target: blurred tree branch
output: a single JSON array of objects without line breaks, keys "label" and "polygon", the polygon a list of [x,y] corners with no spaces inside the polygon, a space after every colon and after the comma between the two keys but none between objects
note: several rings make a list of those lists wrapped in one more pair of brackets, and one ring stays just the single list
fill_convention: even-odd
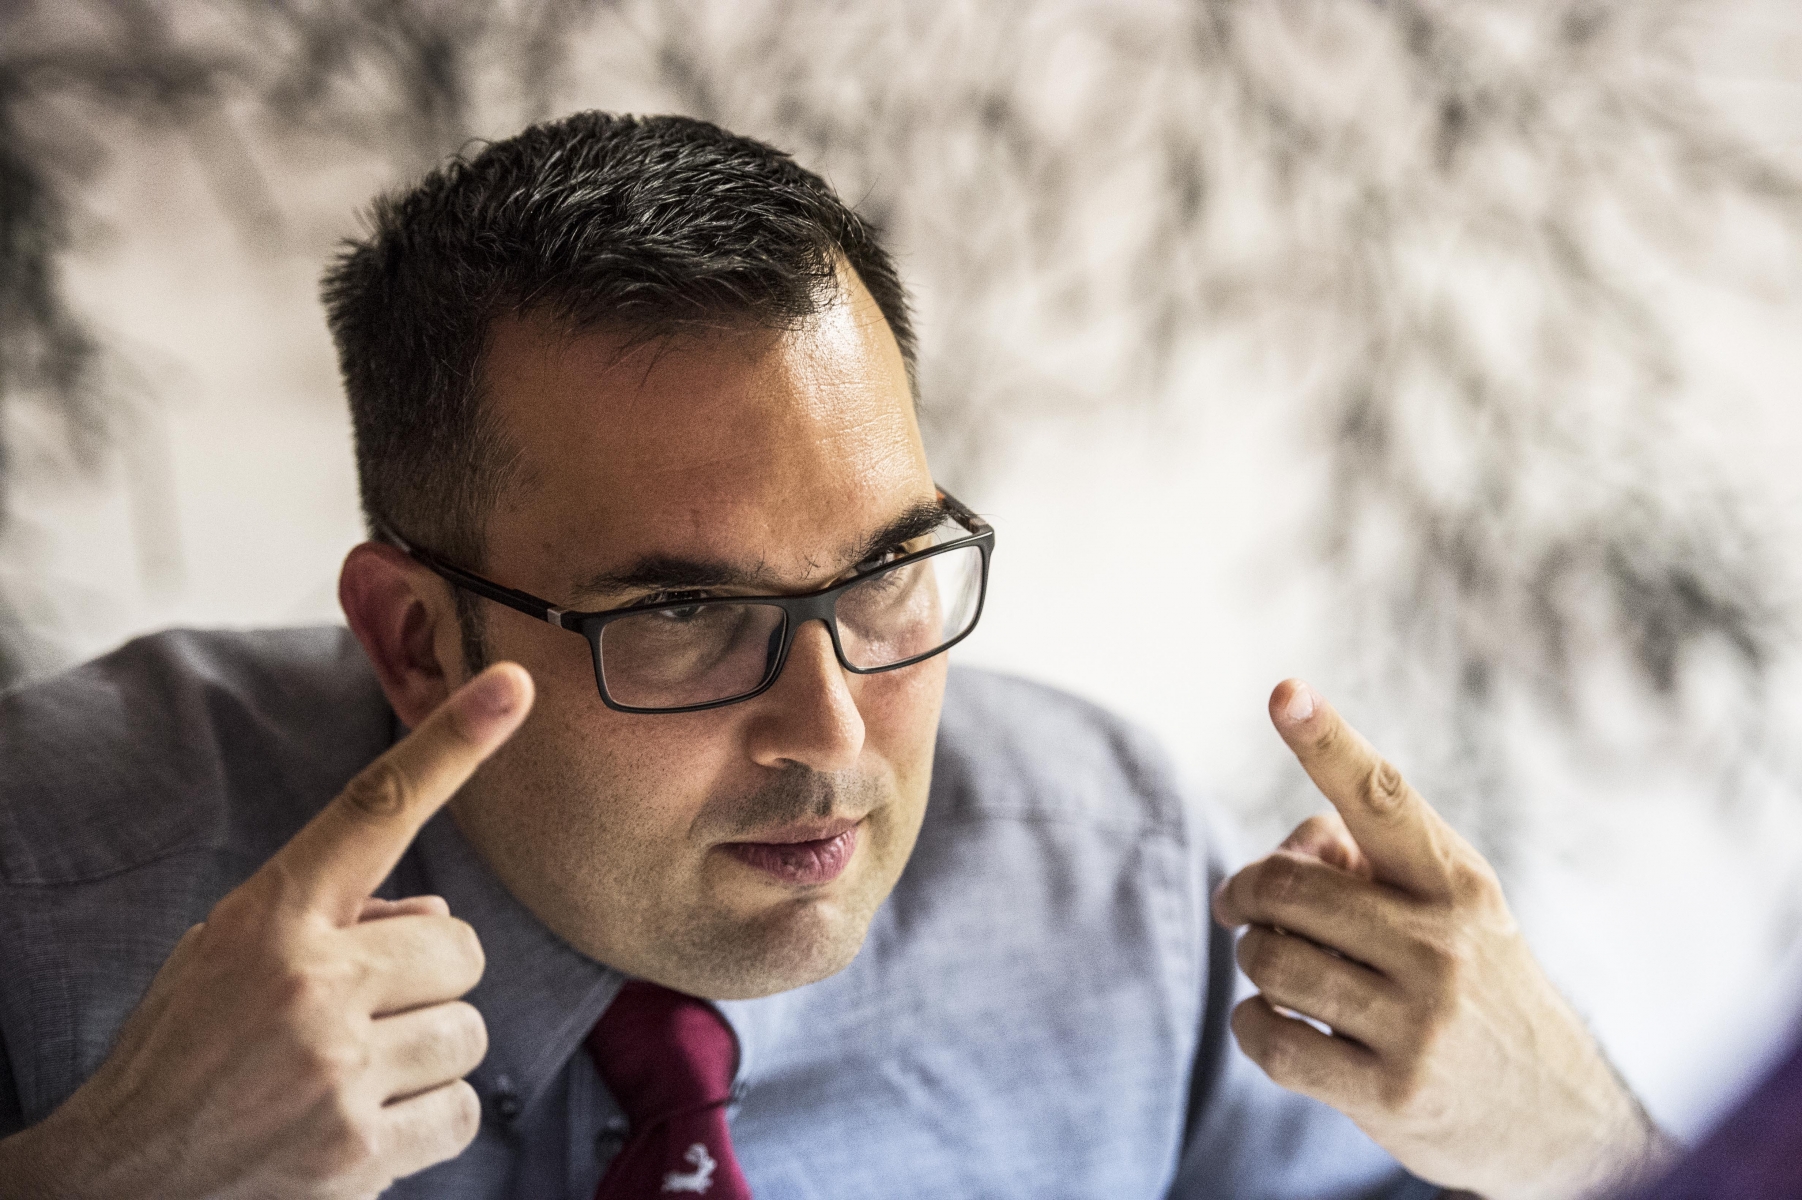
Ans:
[{"label": "blurred tree branch", "polygon": [[1710,399],[1694,379],[1669,296],[1699,282],[1752,292],[1794,285],[1802,185],[1703,101],[1687,51],[1693,30],[1721,14],[1692,0],[1367,0],[1329,5],[1228,0],[1128,5],[829,5],[769,0],[737,7],[629,5],[635,27],[659,50],[648,73],[678,105],[795,149],[894,232],[922,298],[924,415],[941,474],[980,473],[1023,422],[1137,404],[1203,410],[1240,401],[1195,379],[1197,353],[1235,341],[1278,363],[1269,393],[1291,392],[1328,465],[1315,547],[1341,598],[1341,645],[1364,679],[1359,701],[1386,736],[1414,735],[1424,777],[1493,853],[1507,849],[1512,813],[1505,708],[1525,693],[1582,747],[1591,736],[1581,695],[1600,648],[1620,646],[1646,695],[1676,703],[1690,658],[1718,646],[1732,659],[1746,735],[1727,756],[1760,750],[1756,713],[1793,630],[1780,557],[1747,509],[1748,483],[1684,445],[1681,420]]},{"label": "blurred tree branch", "polygon": [[[252,242],[272,252],[282,244],[283,213],[245,140],[306,136],[376,151],[393,163],[397,177],[415,174],[455,151],[472,135],[472,98],[498,62],[519,114],[541,116],[558,84],[567,41],[600,6],[597,0],[565,0],[507,5],[376,0],[205,0],[184,4],[113,0],[69,3],[17,0],[0,10],[0,495],[18,462],[14,446],[29,410],[47,420],[72,472],[94,472],[116,424],[121,397],[102,384],[105,347],[67,300],[59,269],[83,195],[107,170],[109,141],[131,127],[177,133],[192,150],[228,212]],[[32,638],[19,614],[21,577],[0,585],[0,686],[25,673],[33,656]],[[6,532],[7,512],[0,507],[0,535]]]}]

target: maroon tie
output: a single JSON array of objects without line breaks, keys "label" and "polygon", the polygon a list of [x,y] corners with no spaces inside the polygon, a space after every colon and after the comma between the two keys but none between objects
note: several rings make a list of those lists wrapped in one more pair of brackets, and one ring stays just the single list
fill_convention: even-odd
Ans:
[{"label": "maroon tie", "polygon": [[600,1075],[630,1121],[630,1136],[608,1167],[596,1191],[595,1200],[648,1200],[665,1196],[704,1195],[713,1200],[750,1200],[751,1194],[732,1149],[725,1112],[736,1067],[737,1050],[734,1035],[721,1016],[704,1001],[643,981],[630,981],[623,988],[590,1033],[586,1045]]}]

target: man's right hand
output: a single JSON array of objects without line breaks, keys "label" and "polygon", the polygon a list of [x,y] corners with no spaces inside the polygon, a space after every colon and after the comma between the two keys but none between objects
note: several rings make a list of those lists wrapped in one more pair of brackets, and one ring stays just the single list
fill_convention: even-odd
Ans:
[{"label": "man's right hand", "polygon": [[475,932],[435,896],[389,902],[370,898],[425,823],[517,728],[532,704],[532,680],[518,665],[499,663],[462,687],[406,738],[363,771],[295,837],[179,941],[97,1072],[45,1121],[0,1143],[0,1197],[227,1196],[357,1197],[377,1195],[392,1181],[459,1154],[477,1132],[481,1112],[475,1091],[461,1078],[485,1056],[487,1036],[478,1010],[458,999],[480,979],[484,956]]}]

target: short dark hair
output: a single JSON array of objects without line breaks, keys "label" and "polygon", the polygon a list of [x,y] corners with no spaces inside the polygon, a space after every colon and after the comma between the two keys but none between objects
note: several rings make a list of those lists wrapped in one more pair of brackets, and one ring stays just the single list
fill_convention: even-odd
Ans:
[{"label": "short dark hair", "polygon": [[376,200],[367,238],[350,240],[323,276],[322,293],[353,419],[360,493],[372,535],[384,525],[474,569],[483,563],[482,526],[503,477],[505,448],[480,404],[482,355],[491,321],[503,313],[544,314],[574,330],[608,328],[651,339],[697,329],[754,325],[790,328],[837,297],[840,262],[854,270],[888,322],[912,380],[915,350],[906,291],[875,230],[842,202],[828,183],[777,149],[702,121],[676,116],[635,117],[588,111],[536,125],[434,171],[413,189]]}]

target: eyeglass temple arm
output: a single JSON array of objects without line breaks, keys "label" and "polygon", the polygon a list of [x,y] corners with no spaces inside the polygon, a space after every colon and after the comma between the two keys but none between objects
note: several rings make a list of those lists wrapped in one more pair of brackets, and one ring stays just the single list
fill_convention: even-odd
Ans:
[{"label": "eyeglass temple arm", "polygon": [[399,549],[452,583],[471,593],[496,602],[561,628],[574,628],[565,622],[568,612],[532,595],[496,584],[444,561],[431,553],[413,545],[388,526],[382,525],[377,527],[381,534]]},{"label": "eyeglass temple arm", "polygon": [[948,511],[974,533],[979,535],[993,532],[990,524],[940,486],[938,493]]}]

